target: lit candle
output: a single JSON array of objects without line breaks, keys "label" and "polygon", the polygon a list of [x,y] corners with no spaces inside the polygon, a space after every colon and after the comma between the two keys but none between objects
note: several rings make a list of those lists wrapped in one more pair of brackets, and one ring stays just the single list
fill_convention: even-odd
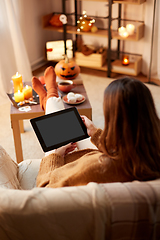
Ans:
[{"label": "lit candle", "polygon": [[124,28],[123,26],[119,28],[118,31],[120,36],[125,38],[128,37],[129,34],[128,33],[125,27]]},{"label": "lit candle", "polygon": [[130,33],[130,35],[134,34],[135,26],[132,24],[127,24],[126,27],[126,29],[129,35]]},{"label": "lit candle", "polygon": [[19,89],[18,92],[14,93],[14,96],[15,102],[20,102],[24,101],[24,94],[22,91],[21,93]]},{"label": "lit candle", "polygon": [[24,90],[22,90],[24,95],[24,99],[27,99],[32,98],[32,87],[27,85],[22,89]]},{"label": "lit candle", "polygon": [[121,36],[125,38],[129,36],[127,35],[129,35],[127,31],[125,32],[123,32]]},{"label": "lit candle", "polygon": [[125,66],[129,65],[129,57],[128,56],[124,56],[122,60],[122,64]]},{"label": "lit candle", "polygon": [[120,36],[121,34],[122,33],[126,31],[126,28],[122,26],[123,27],[119,27],[118,30]]},{"label": "lit candle", "polygon": [[18,90],[22,91],[23,88],[22,75],[17,72],[14,76],[12,76],[13,85],[14,87],[14,91],[15,93],[19,91]]}]

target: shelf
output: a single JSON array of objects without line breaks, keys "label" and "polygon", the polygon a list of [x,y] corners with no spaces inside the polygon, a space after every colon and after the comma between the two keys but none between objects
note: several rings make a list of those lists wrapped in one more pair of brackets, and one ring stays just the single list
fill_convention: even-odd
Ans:
[{"label": "shelf", "polygon": [[86,56],[81,52],[75,52],[75,61],[77,65],[82,66],[96,68],[94,67],[101,68],[103,66],[106,61],[107,55],[107,51],[105,48],[102,53],[93,53],[88,56]]},{"label": "shelf", "polygon": [[[120,36],[119,37],[118,30],[112,30],[112,38],[115,39],[123,40],[128,41],[137,41],[143,37],[144,35],[144,23],[138,22],[136,22],[136,32],[132,35],[130,35],[126,38],[124,38]],[[77,27],[75,26],[67,25],[66,29],[67,33],[81,35],[85,35],[101,37],[108,37],[108,30],[98,29],[98,31],[94,33],[90,32],[77,32]],[[51,25],[50,24],[49,22],[53,14],[52,12],[51,14],[50,14],[43,16],[42,21],[42,23],[43,29],[55,31],[64,33],[63,32],[63,27],[55,27]]]},{"label": "shelf", "polygon": [[119,31],[113,30],[112,31],[112,39],[115,39],[129,41],[137,41],[144,37],[144,27],[145,27],[144,23],[139,23],[136,28],[136,32],[132,35],[130,35],[126,38],[120,36],[118,32]]},{"label": "shelf", "polygon": [[[122,65],[122,59],[117,59],[111,62],[111,72],[129,75],[133,76],[137,76],[141,71],[142,60],[142,56],[138,55],[132,55],[128,58],[130,58],[130,62],[128,66],[126,66]],[[92,54],[88,56],[86,56],[79,52],[76,52],[75,55],[75,61],[79,66],[84,67],[93,68],[99,70],[106,71],[108,70],[107,63],[105,60],[106,58],[106,53],[102,54],[104,55],[96,54]],[[120,53],[121,57],[123,56]]]},{"label": "shelf", "polygon": [[[55,27],[50,24],[50,20],[54,13],[51,13],[47,15],[43,16],[42,23],[43,29],[64,33],[64,40],[66,41],[67,38],[66,33],[70,34],[74,34],[77,36],[82,35],[89,36],[97,37],[108,38],[108,53],[111,54],[107,56],[107,50],[103,53],[95,53],[88,56],[83,55],[80,51],[78,52],[74,52],[75,57],[75,61],[79,66],[83,67],[92,68],[103,71],[106,71],[109,78],[111,72],[129,75],[136,76],[141,72],[142,60],[142,56],[135,53],[126,53],[129,58],[129,65],[125,66],[121,63],[125,53],[121,51],[120,41],[138,41],[144,37],[144,30],[145,28],[144,21],[131,20],[127,19],[122,19],[121,15],[123,8],[121,8],[121,4],[129,4],[138,5],[142,4],[146,2],[146,0],[111,0],[113,1],[105,0],[75,0],[80,2],[84,1],[105,2],[108,7],[109,15],[106,19],[108,22],[108,28],[104,29],[98,28],[98,31],[94,32],[89,32],[77,31],[77,26],[74,26],[75,22],[73,22],[74,18],[69,19],[69,15],[74,15],[75,19],[79,16],[77,6],[75,3],[75,9],[74,13],[66,13],[64,6],[66,0],[62,0],[63,8],[63,13],[65,13],[68,18],[68,23],[65,28],[63,27]],[[123,37],[119,35],[118,28],[123,26],[124,28],[128,24],[132,24],[135,26],[135,30],[133,34],[127,37]],[[118,16],[117,18],[112,18],[112,5],[113,3],[117,4]],[[117,50],[114,52],[116,53],[113,57],[113,52],[111,48],[111,40],[113,39],[117,40]],[[77,37],[75,42],[77,44]]]},{"label": "shelf", "polygon": [[[111,72],[130,75],[135,76],[137,76],[141,71],[142,60],[142,56],[140,55],[123,53],[119,53],[119,55],[120,59],[112,60],[111,65]],[[88,56],[85,56],[83,53],[79,52],[75,52],[75,59],[74,61],[80,66],[97,69],[98,70],[106,71],[108,70],[107,63],[106,58],[107,60],[107,50],[104,51],[104,52],[100,54],[94,53]],[[122,58],[124,55],[128,55],[130,63],[128,64],[130,65],[124,66],[122,63]],[[112,56],[114,59],[114,52],[112,52]]]},{"label": "shelf", "polygon": [[120,60],[118,59],[113,62],[112,63],[111,72],[119,73],[122,74],[126,74],[134,76],[136,76],[140,73],[141,69],[142,61],[142,57],[138,57],[135,61],[136,62],[129,62],[131,63],[127,66],[123,66],[122,64],[122,60]]},{"label": "shelf", "polygon": [[147,1],[145,0],[113,0],[113,3],[128,4],[132,4],[139,5]]},{"label": "shelf", "polygon": [[[142,60],[139,61],[134,63],[131,63],[127,66],[123,66],[121,62],[121,60],[116,60],[112,63],[112,67],[111,72],[116,73],[124,74],[133,76],[137,76],[141,71],[141,66]],[[107,65],[107,63],[105,64],[101,67],[94,66],[94,68],[95,69],[103,71],[107,71],[108,70]],[[94,69],[92,66],[85,66],[82,64],[83,65],[79,65],[81,66]]]},{"label": "shelf", "polygon": [[[113,3],[128,4],[133,4],[138,5],[143,3],[147,1],[145,0],[113,0]],[[95,1],[98,2],[96,1],[103,2],[108,2],[108,0],[83,0],[86,1]],[[76,0],[79,1],[84,1],[82,0]]]},{"label": "shelf", "polygon": [[[88,35],[92,36],[105,37],[105,39],[108,35],[108,30],[99,30],[95,33],[89,32],[77,32],[77,27],[68,25],[66,28],[67,33],[81,35]],[[42,27],[47,30],[57,31],[58,32],[63,32],[63,28],[61,27],[62,28],[57,28],[53,26],[49,25],[45,27]]]}]

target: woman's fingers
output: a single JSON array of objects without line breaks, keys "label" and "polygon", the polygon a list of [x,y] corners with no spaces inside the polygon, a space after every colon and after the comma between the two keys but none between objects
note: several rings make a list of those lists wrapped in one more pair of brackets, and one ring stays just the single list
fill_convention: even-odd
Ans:
[{"label": "woman's fingers", "polygon": [[65,153],[66,154],[74,150],[75,150],[76,146],[77,147],[76,143],[72,143],[70,144],[68,145],[70,146],[67,146]]}]

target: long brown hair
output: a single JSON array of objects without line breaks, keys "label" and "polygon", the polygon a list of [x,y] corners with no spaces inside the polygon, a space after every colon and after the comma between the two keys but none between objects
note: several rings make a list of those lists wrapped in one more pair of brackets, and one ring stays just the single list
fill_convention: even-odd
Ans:
[{"label": "long brown hair", "polygon": [[105,89],[104,96],[104,105],[103,103],[104,110],[105,126],[100,139],[100,144],[101,148],[106,155],[112,159],[121,161],[123,167],[127,174],[137,180],[146,180],[160,177],[160,121],[158,117],[150,90],[141,81],[128,77],[124,77],[111,82],[109,86]]}]

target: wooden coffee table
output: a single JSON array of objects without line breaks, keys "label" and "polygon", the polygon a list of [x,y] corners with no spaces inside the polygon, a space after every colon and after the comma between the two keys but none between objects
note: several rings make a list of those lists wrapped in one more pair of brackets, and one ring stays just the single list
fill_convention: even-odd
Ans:
[{"label": "wooden coffee table", "polygon": [[[45,114],[45,112],[41,109],[39,104],[37,105],[33,105],[31,106],[31,110],[28,112],[22,112],[12,105],[11,106],[10,116],[11,120],[11,125],[13,132],[14,141],[17,163],[23,161],[23,155],[21,139],[21,133],[24,133],[23,120],[28,119],[29,119],[41,116]],[[79,93],[85,96],[86,100],[82,103],[78,105],[69,105],[65,103],[64,102],[64,107],[67,108],[74,106],[77,107],[78,111],[80,114],[81,115],[85,115],[90,119],[92,119],[92,108],[90,103],[85,89],[83,84],[79,85],[77,85],[73,90],[72,88],[72,92],[77,93]],[[62,93],[61,92],[62,96],[67,95],[63,93]]]}]

